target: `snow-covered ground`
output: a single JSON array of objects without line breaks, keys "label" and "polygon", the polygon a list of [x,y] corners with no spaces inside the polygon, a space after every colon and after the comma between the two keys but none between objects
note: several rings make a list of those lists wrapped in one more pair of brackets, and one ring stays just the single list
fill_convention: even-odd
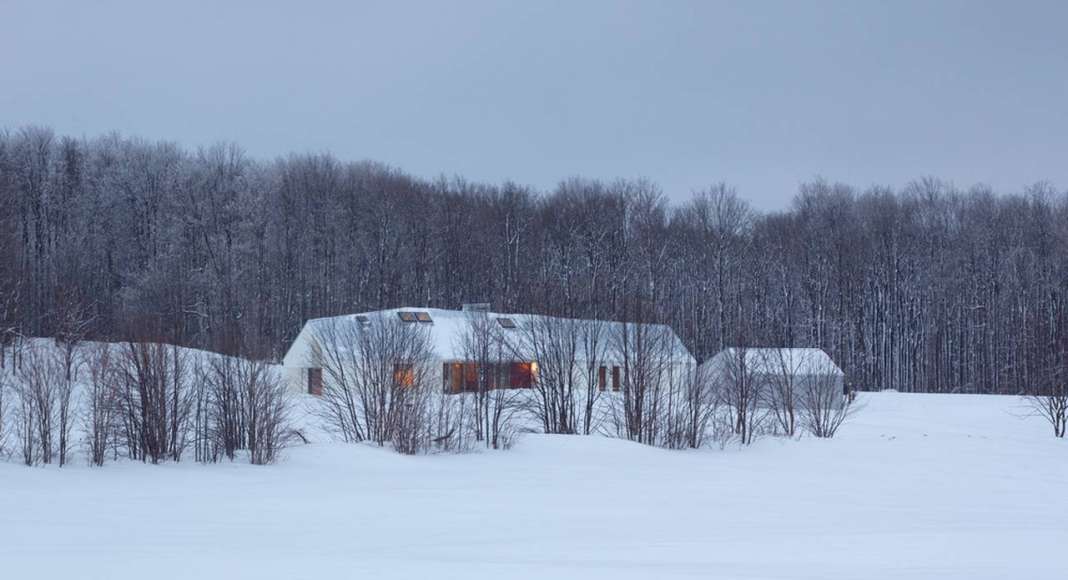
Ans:
[{"label": "snow-covered ground", "polygon": [[1019,418],[1026,411],[1016,398],[882,393],[861,396],[862,411],[832,441],[764,439],[750,448],[674,453],[601,437],[524,436],[511,451],[449,456],[406,457],[366,446],[320,443],[290,448],[281,464],[264,468],[244,464],[152,466],[119,462],[104,467],[32,468],[0,463],[0,578],[377,578],[585,578],[896,578],[1068,578],[1068,442],[1054,439],[1040,420]]}]

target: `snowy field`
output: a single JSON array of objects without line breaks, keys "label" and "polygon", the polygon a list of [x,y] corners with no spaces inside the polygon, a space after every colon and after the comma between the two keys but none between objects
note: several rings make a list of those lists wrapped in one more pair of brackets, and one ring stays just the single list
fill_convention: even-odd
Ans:
[{"label": "snowy field", "polygon": [[97,470],[79,465],[62,469],[0,464],[0,568],[3,578],[288,578],[495,578],[742,578],[871,579],[894,578],[1068,578],[1068,442],[1055,440],[1039,419],[1024,419],[1018,398],[882,394],[862,395],[863,410],[831,441],[765,439],[749,448],[674,453],[601,437],[524,436],[512,451],[411,458],[364,446],[319,443],[289,449],[282,463],[268,468],[243,464],[151,466],[119,462]]}]

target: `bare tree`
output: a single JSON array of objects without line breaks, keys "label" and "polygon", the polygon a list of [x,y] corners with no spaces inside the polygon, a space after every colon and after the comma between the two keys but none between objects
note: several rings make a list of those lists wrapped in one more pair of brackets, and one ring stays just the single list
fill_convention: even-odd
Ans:
[{"label": "bare tree", "polygon": [[761,393],[763,406],[770,412],[780,432],[787,437],[792,437],[797,433],[798,406],[801,395],[798,383],[800,377],[808,371],[806,357],[798,355],[789,349],[773,348],[760,350],[758,365],[762,369],[761,378],[765,384]]},{"label": "bare tree", "polygon": [[[363,419],[360,376],[363,363],[358,343],[365,340],[363,330],[352,321],[324,320],[316,323],[311,350],[306,364],[313,369],[321,369],[322,394],[317,409],[326,426],[347,442],[360,442],[367,437]],[[380,316],[375,322],[384,323]]]},{"label": "bare tree", "polygon": [[38,434],[37,408],[31,391],[20,382],[15,385],[16,406],[13,413],[15,433],[19,448],[19,453],[24,464],[30,466],[37,464],[40,460]]},{"label": "bare tree", "polygon": [[1055,437],[1064,438],[1068,424],[1068,391],[1061,384],[1039,395],[1030,395],[1029,399],[1033,410],[1050,423]]},{"label": "bare tree", "polygon": [[[518,349],[538,364],[538,371],[534,379],[535,396],[533,400],[534,414],[542,424],[543,432],[568,434],[577,432],[576,396],[578,389],[577,383],[581,373],[579,357],[580,344],[583,340],[584,323],[578,320],[543,316],[533,316],[526,321],[521,329],[523,335]],[[589,388],[586,396],[589,403]]]},{"label": "bare tree", "polygon": [[[309,365],[324,370],[321,412],[328,424],[347,441],[360,441],[365,438],[381,445],[392,442],[400,427],[409,438],[413,431],[425,432],[427,418],[425,396],[431,388],[431,364],[433,353],[429,331],[419,323],[403,322],[396,318],[380,314],[372,317],[365,323],[348,320],[322,321],[316,329]],[[408,439],[400,446],[406,450],[412,449],[412,440]]]},{"label": "bare tree", "polygon": [[[10,399],[9,390],[11,381],[10,376],[6,369],[0,366],[0,456],[5,456],[7,450],[6,447],[8,434],[7,427],[8,406]],[[0,344],[0,350],[6,348]]]},{"label": "bare tree", "polygon": [[80,364],[78,342],[71,339],[62,343],[57,339],[56,343],[57,349],[53,356],[59,357],[58,364],[64,369],[61,381],[57,386],[57,404],[58,456],[59,466],[67,464],[68,453],[70,446],[71,430],[78,414],[72,407],[74,403],[74,392]]},{"label": "bare tree", "polygon": [[[448,397],[436,391],[428,356],[423,360],[413,363],[410,358],[395,378],[396,390],[391,439],[395,450],[401,453],[411,455],[429,450],[435,440],[444,441],[453,431],[452,426],[448,424],[447,418],[439,414],[437,418],[446,420],[444,431],[436,431],[432,405],[435,400],[442,401]],[[448,414],[449,410],[439,406],[438,413]]]},{"label": "bare tree", "polygon": [[1055,437],[1064,438],[1068,429],[1068,383],[1065,379],[1065,373],[1064,366],[1058,361],[1063,358],[1057,355],[1056,362],[1044,364],[1044,371],[1036,381],[1036,385],[1030,388],[1027,400],[1033,412],[1048,421]]},{"label": "bare tree", "polygon": [[466,396],[439,393],[428,398],[429,406],[428,417],[430,428],[428,448],[444,452],[461,452],[469,450],[474,445],[474,439],[469,432],[468,426],[471,422],[471,407]]},{"label": "bare tree", "polygon": [[[516,345],[505,336],[501,327],[483,311],[468,312],[465,329],[460,336],[460,349],[465,360],[465,373],[473,374],[475,379],[473,414],[475,422],[474,429],[476,440],[485,442],[486,446],[497,449],[509,446],[511,441],[514,415],[520,410],[524,398],[522,393],[512,390],[507,382],[511,378],[505,375],[509,368],[509,363],[517,351]],[[536,372],[531,361],[529,371],[532,375]]]},{"label": "bare tree", "polygon": [[763,424],[764,414],[760,408],[763,385],[754,372],[754,362],[749,354],[750,349],[743,347],[734,347],[725,351],[721,356],[718,366],[714,371],[718,394],[723,405],[728,411],[734,433],[742,444],[748,445],[754,440]]},{"label": "bare tree", "polygon": [[239,369],[240,383],[243,387],[242,412],[251,464],[262,465],[272,463],[277,459],[279,452],[287,442],[291,429],[289,424],[290,412],[289,398],[284,384],[273,369],[266,362],[242,359]]},{"label": "bare tree", "polygon": [[854,408],[843,392],[843,381],[841,375],[828,372],[821,372],[817,369],[810,369],[809,373],[802,376],[799,391],[800,424],[813,436],[821,438],[832,438],[839,428],[850,415]]},{"label": "bare tree", "polygon": [[19,332],[21,295],[19,282],[16,278],[6,279],[0,274],[0,369],[5,369],[8,365],[8,354],[10,350],[12,364],[17,363],[18,351],[15,346],[21,333]]},{"label": "bare tree", "polygon": [[202,460],[217,461],[220,454],[230,460],[234,460],[236,452],[246,446],[247,427],[245,422],[244,407],[245,385],[248,361],[228,356],[214,356],[196,366],[199,386],[204,389],[203,406],[204,435],[206,439],[206,453]]},{"label": "bare tree", "polygon": [[679,411],[681,416],[673,421],[671,431],[675,434],[672,438],[674,447],[682,447],[699,448],[704,446],[709,436],[718,412],[719,403],[714,380],[707,368],[693,369],[682,378],[680,386],[681,396]]},{"label": "bare tree", "polygon": [[69,427],[66,423],[60,423],[62,409],[69,409],[70,392],[64,379],[64,370],[61,358],[56,356],[55,350],[38,341],[27,349],[18,374],[20,379],[18,387],[21,403],[20,407],[25,407],[20,414],[22,420],[32,419],[35,440],[39,449],[35,455],[41,463],[50,464],[56,455],[57,438],[62,442],[66,442],[65,433],[58,432],[57,423],[63,428]]},{"label": "bare tree", "polygon": [[161,343],[128,341],[121,345],[117,363],[121,384],[119,399],[122,423],[122,439],[130,458],[156,463],[168,459],[179,461],[187,443],[187,430],[194,401],[187,353],[178,347]]},{"label": "bare tree", "polygon": [[265,464],[274,462],[292,432],[290,424],[290,402],[284,384],[273,368],[264,361],[214,354],[198,365],[195,421],[197,460],[214,462],[224,457],[232,461],[240,450],[247,450],[250,464]]},{"label": "bare tree", "polygon": [[82,415],[82,422],[90,465],[102,466],[109,450],[113,448],[117,425],[121,385],[115,364],[112,344],[98,343],[85,350],[86,367],[88,374],[85,402]]},{"label": "bare tree", "polygon": [[608,325],[602,321],[592,320],[581,321],[580,336],[580,356],[585,365],[583,370],[585,374],[584,380],[585,386],[583,402],[583,412],[582,433],[588,435],[596,428],[595,413],[602,391],[599,381],[600,368],[605,357],[608,339],[606,329]]},{"label": "bare tree", "polygon": [[617,433],[628,439],[651,445],[659,445],[664,434],[664,416],[672,414],[666,406],[671,400],[674,383],[678,378],[673,367],[677,354],[674,349],[673,335],[668,328],[660,325],[633,323],[620,323],[614,327],[612,339],[612,354],[622,365],[622,400],[616,404],[614,412]]}]

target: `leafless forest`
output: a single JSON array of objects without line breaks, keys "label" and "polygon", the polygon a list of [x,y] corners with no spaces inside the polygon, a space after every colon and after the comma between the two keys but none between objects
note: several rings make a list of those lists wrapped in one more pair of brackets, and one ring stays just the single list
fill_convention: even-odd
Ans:
[{"label": "leafless forest", "polygon": [[[41,127],[0,132],[0,338],[6,344],[21,336],[63,336],[122,340],[140,338],[277,359],[307,318],[405,305],[454,308],[463,301],[487,301],[500,311],[532,312],[587,318],[668,323],[701,361],[726,345],[816,346],[829,352],[856,388],[943,392],[1021,393],[1057,374],[1065,342],[1065,297],[1068,286],[1068,197],[1045,183],[1006,193],[979,186],[964,190],[934,178],[918,179],[899,190],[817,181],[801,185],[789,210],[772,213],[755,212],[729,185],[717,184],[674,203],[653,183],[641,180],[597,181],[573,177],[544,192],[511,183],[481,184],[458,177],[424,180],[373,162],[345,162],[326,155],[295,155],[271,161],[253,160],[234,144],[190,151],[171,143],[107,136],[87,140],[58,136]],[[166,447],[154,443],[143,452],[166,454]]]}]

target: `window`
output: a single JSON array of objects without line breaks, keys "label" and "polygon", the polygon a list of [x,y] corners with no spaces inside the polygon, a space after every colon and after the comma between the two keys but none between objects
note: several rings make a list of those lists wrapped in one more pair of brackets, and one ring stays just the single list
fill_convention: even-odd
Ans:
[{"label": "window", "polygon": [[605,392],[607,384],[606,377],[607,370],[605,366],[600,366],[598,370],[597,383],[598,381],[598,389]]},{"label": "window", "polygon": [[[443,363],[443,383],[445,392],[450,393],[477,392],[479,383],[479,367],[474,363],[451,362],[453,363]],[[493,388],[494,381],[492,375],[487,377],[489,388]]]},{"label": "window", "polygon": [[309,394],[318,396],[322,395],[322,368],[308,368],[307,379],[308,383],[307,388]]},{"label": "window", "polygon": [[481,384],[488,390],[511,388],[532,388],[538,374],[538,366],[535,362],[487,363],[482,365],[472,362],[453,362],[443,364],[443,385],[446,393],[478,392]]},{"label": "window", "polygon": [[512,388],[532,388],[534,377],[536,367],[534,363],[530,362],[512,362],[509,368],[509,386]]},{"label": "window", "polygon": [[403,388],[413,387],[415,378],[413,365],[410,363],[394,363],[393,376],[394,385]]},{"label": "window", "polygon": [[448,379],[449,391],[453,393],[460,393],[463,389],[464,369],[462,363],[448,363],[445,365],[449,368]]},{"label": "window", "polygon": [[620,391],[621,386],[620,375],[620,367],[616,366],[613,366],[612,373],[612,391]]},{"label": "window", "polygon": [[413,312],[403,311],[399,311],[397,314],[402,322],[410,323],[411,322],[416,322],[417,320],[416,314]]},{"label": "window", "polygon": [[508,329],[514,329],[517,327],[513,319],[509,318],[497,318],[497,321],[501,327]]},{"label": "window", "polygon": [[362,326],[367,326],[370,324],[370,320],[367,316],[363,315],[356,315],[355,320]]},{"label": "window", "polygon": [[416,320],[421,323],[432,323],[433,321],[428,312],[422,311],[418,311],[420,312],[415,312]]},{"label": "window", "polygon": [[477,364],[472,362],[468,363],[464,364],[464,383],[463,387],[465,391],[472,392],[478,392],[478,371]]}]

